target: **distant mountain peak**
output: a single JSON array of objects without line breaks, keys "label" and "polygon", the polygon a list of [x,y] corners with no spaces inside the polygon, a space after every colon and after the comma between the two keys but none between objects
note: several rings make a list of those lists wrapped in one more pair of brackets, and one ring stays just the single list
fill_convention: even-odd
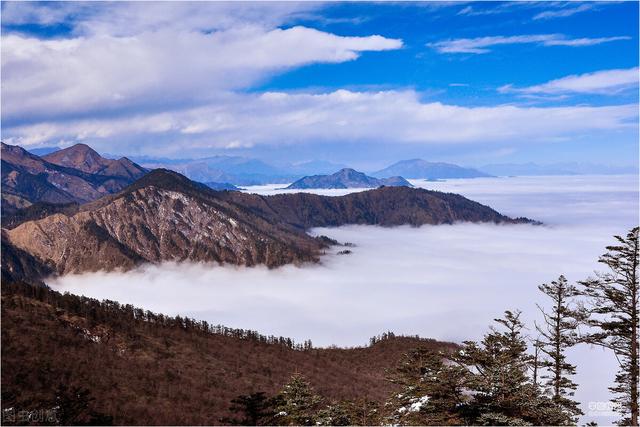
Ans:
[{"label": "distant mountain peak", "polygon": [[402,176],[411,179],[440,179],[463,178],[471,178],[488,177],[490,175],[472,168],[466,168],[453,164],[441,162],[430,162],[423,159],[411,159],[399,161],[386,168],[374,173],[373,176],[383,178],[393,176]]},{"label": "distant mountain peak", "polygon": [[304,177],[288,186],[289,189],[306,189],[310,188],[331,189],[360,188],[374,188],[382,186],[404,186],[411,187],[412,185],[402,177],[397,176],[387,179],[380,179],[368,176],[363,173],[350,168],[344,168],[333,174],[329,175],[316,175]]},{"label": "distant mountain peak", "polygon": [[42,157],[49,157],[55,159],[64,157],[68,159],[67,162],[81,162],[94,163],[99,162],[102,157],[99,153],[89,146],[83,143],[79,143],[74,145],[57,151],[44,156]]},{"label": "distant mountain peak", "polygon": [[344,168],[333,174],[333,176],[337,176],[356,177],[365,177],[367,176],[363,173],[351,168]]},{"label": "distant mountain peak", "polygon": [[146,173],[145,169],[125,157],[116,160],[105,158],[92,148],[85,144],[80,143],[72,146],[46,155],[42,157],[46,161],[60,166],[69,167],[80,170],[86,173],[96,174],[120,177],[131,179],[137,179]]}]

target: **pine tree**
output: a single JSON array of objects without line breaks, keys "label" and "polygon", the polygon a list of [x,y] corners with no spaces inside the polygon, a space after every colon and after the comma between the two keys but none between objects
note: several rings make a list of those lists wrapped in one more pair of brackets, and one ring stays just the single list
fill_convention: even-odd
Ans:
[{"label": "pine tree", "polygon": [[638,339],[639,319],[638,306],[639,302],[638,281],[639,251],[639,227],[634,227],[625,237],[614,236],[618,244],[606,247],[607,252],[599,258],[599,262],[606,265],[609,271],[597,273],[596,277],[580,282],[582,293],[590,300],[589,309],[591,316],[588,323],[596,330],[588,336],[588,342],[611,349],[617,357],[620,367],[615,378],[615,385],[609,388],[616,396],[612,401],[618,405],[625,415],[618,423],[622,425],[638,425],[638,407],[639,355]]},{"label": "pine tree", "polygon": [[555,425],[562,424],[565,417],[556,405],[539,394],[538,388],[534,385],[527,374],[532,358],[528,355],[526,341],[522,333],[523,325],[520,319],[520,312],[505,311],[505,318],[495,319],[502,329],[492,328],[480,343],[467,342],[453,360],[468,369],[469,374],[468,387],[473,399],[466,407],[467,416],[474,418],[473,423],[483,425]]},{"label": "pine tree", "polygon": [[235,398],[231,402],[230,411],[239,414],[241,418],[225,418],[220,420],[225,424],[240,425],[251,425],[255,426],[262,425],[273,425],[275,412],[273,407],[274,403],[272,399],[268,398],[264,392],[257,392],[247,395],[241,395]]},{"label": "pine tree", "polygon": [[348,404],[335,402],[318,411],[315,424],[323,426],[346,426],[353,425],[349,412]]},{"label": "pine tree", "polygon": [[539,386],[540,369],[542,368],[541,351],[543,344],[539,337],[532,341],[533,353],[530,364],[532,373],[532,382],[537,391]]},{"label": "pine tree", "polygon": [[543,384],[551,391],[553,402],[563,408],[569,416],[567,422],[576,423],[578,416],[583,414],[577,401],[570,399],[578,385],[569,378],[576,373],[576,366],[567,362],[565,353],[567,349],[579,343],[578,327],[586,318],[585,312],[583,308],[574,304],[573,299],[580,294],[578,289],[568,283],[565,277],[561,275],[557,280],[550,283],[539,285],[539,290],[549,297],[552,302],[550,312],[545,311],[542,307],[538,306],[543,316],[544,323],[540,325],[536,324],[536,328],[540,334],[540,349],[546,356],[540,365],[551,373],[541,378],[548,380]]},{"label": "pine tree", "polygon": [[380,425],[381,423],[380,405],[377,401],[369,399],[365,397],[361,397],[355,400],[347,402],[347,406],[351,422],[355,425],[369,426],[370,425]]},{"label": "pine tree", "polygon": [[321,402],[321,398],[316,394],[303,376],[299,373],[295,373],[277,396],[276,417],[277,424],[294,425],[303,425],[307,426],[316,424],[316,413]]},{"label": "pine tree", "polygon": [[467,399],[463,392],[467,371],[462,367],[449,363],[447,359],[448,355],[424,348],[419,348],[408,353],[404,356],[393,374],[389,376],[388,380],[401,386],[401,391],[393,396],[387,403],[388,416],[387,421],[393,424],[430,425],[452,425],[464,423],[461,409]]}]

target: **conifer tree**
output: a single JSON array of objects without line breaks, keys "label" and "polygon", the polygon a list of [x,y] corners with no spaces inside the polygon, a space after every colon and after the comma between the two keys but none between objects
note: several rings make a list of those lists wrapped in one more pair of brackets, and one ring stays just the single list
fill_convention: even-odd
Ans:
[{"label": "conifer tree", "polygon": [[482,425],[555,425],[564,424],[566,417],[550,399],[546,399],[542,396],[527,374],[532,358],[528,355],[526,340],[522,333],[523,325],[520,319],[520,312],[505,311],[505,318],[494,319],[502,329],[492,328],[480,343],[466,342],[463,348],[453,360],[469,370],[468,386],[474,400],[468,404],[466,409],[469,415],[475,418],[474,423]]},{"label": "conifer tree", "polygon": [[356,424],[352,422],[347,405],[341,403],[335,402],[326,406],[325,408],[318,411],[315,424],[323,426],[347,426]]},{"label": "conifer tree", "polygon": [[321,402],[321,398],[316,394],[302,374],[295,373],[277,396],[276,419],[278,424],[293,425],[303,425],[307,426],[316,424],[316,413]]},{"label": "conifer tree", "polygon": [[531,360],[532,382],[537,391],[539,385],[539,381],[541,365],[542,365],[541,356],[542,351],[541,350],[543,344],[539,337],[532,341],[533,350],[533,354]]},{"label": "conifer tree", "polygon": [[551,299],[551,306],[550,311],[545,311],[544,307],[538,306],[543,316],[543,325],[535,325],[539,333],[540,349],[546,356],[540,366],[547,369],[550,374],[540,376],[547,381],[543,384],[551,393],[553,402],[560,406],[569,416],[568,422],[576,423],[578,416],[583,414],[577,401],[571,399],[578,385],[569,378],[576,374],[576,366],[566,361],[566,350],[579,342],[578,327],[587,317],[583,308],[575,304],[574,299],[580,294],[576,287],[568,283],[562,274],[558,279],[548,284],[542,284],[537,288]]},{"label": "conifer tree", "polygon": [[425,348],[420,348],[410,352],[405,355],[394,372],[389,376],[388,380],[401,386],[401,391],[393,396],[387,403],[388,417],[387,421],[393,424],[434,425],[451,425],[464,423],[462,416],[462,408],[467,399],[463,392],[467,371],[461,367],[447,362],[448,355]]},{"label": "conifer tree", "polygon": [[354,425],[361,425],[365,426],[372,425],[379,425],[381,422],[380,405],[377,401],[369,399],[365,397],[361,397],[346,403],[350,419]]},{"label": "conifer tree", "polygon": [[267,397],[264,392],[258,392],[247,395],[242,395],[238,396],[231,401],[230,411],[240,415],[240,418],[224,418],[220,420],[225,424],[240,425],[251,425],[255,426],[262,425],[272,425],[274,420],[274,415],[273,400]]},{"label": "conifer tree", "polygon": [[629,231],[625,237],[615,236],[617,244],[606,247],[607,251],[598,261],[607,266],[609,271],[597,273],[596,277],[579,282],[582,287],[581,292],[588,298],[590,317],[588,323],[595,331],[588,335],[587,342],[599,345],[612,350],[616,356],[620,366],[615,378],[615,385],[609,389],[617,396],[611,401],[619,405],[625,416],[617,423],[623,425],[638,425],[638,411],[639,351],[638,342],[639,318],[638,307],[639,301],[638,278],[639,256],[639,228],[635,227]]}]

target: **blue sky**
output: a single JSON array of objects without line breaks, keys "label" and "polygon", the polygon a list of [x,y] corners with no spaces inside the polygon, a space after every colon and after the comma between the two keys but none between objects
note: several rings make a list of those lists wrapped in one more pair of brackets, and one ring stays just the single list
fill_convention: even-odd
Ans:
[{"label": "blue sky", "polygon": [[92,3],[2,3],[2,139],[25,147],[64,146],[83,141],[106,153],[176,157],[198,157],[216,154],[256,156],[270,161],[328,160],[372,169],[400,159],[418,157],[477,166],[488,163],[577,161],[616,164],[638,163],[638,2],[437,2],[407,3]]}]

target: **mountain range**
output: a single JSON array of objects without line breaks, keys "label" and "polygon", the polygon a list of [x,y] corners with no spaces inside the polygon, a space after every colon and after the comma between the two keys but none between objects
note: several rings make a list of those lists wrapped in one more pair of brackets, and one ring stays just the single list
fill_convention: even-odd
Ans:
[{"label": "mountain range", "polygon": [[[3,216],[3,277],[37,276],[31,278],[37,281],[46,273],[61,274],[99,270],[128,269],[146,262],[176,261],[213,262],[241,265],[263,264],[273,267],[285,264],[317,261],[328,241],[309,236],[305,231],[314,227],[338,226],[346,224],[395,225],[449,224],[458,221],[507,223],[529,221],[508,218],[490,208],[457,195],[412,188],[388,186],[338,197],[333,197],[302,193],[263,196],[235,191],[218,191],[167,169],[147,170],[126,159],[114,160],[105,159],[86,146],[78,146],[46,155],[46,160],[13,146],[3,145],[3,199],[20,198],[26,201],[24,207],[17,205]],[[338,175],[377,186],[382,181],[348,169]],[[24,177],[35,182],[38,186],[26,184]]]},{"label": "mountain range", "polygon": [[344,168],[333,174],[329,175],[320,175],[308,176],[300,179],[289,185],[286,189],[335,189],[358,188],[376,188],[382,186],[403,186],[412,187],[412,185],[401,176],[395,176],[388,178],[376,178],[368,176],[361,172],[348,168]]},{"label": "mountain range", "polygon": [[373,176],[382,178],[394,176],[400,176],[411,179],[430,179],[428,180],[459,178],[478,178],[492,176],[486,173],[474,169],[466,168],[453,164],[437,162],[430,162],[420,159],[412,159],[398,162],[382,170],[372,173]]},{"label": "mountain range", "polygon": [[3,233],[5,244],[32,256],[35,264],[45,266],[58,274],[99,270],[128,269],[145,262],[182,261],[220,262],[241,265],[263,264],[272,267],[290,263],[317,261],[326,243],[305,233],[308,228],[349,224],[396,225],[448,224],[458,221],[509,223],[527,221],[508,218],[490,208],[457,195],[403,187],[387,187],[336,197],[332,197],[303,193],[264,196],[231,191],[215,191],[172,171],[158,169],[147,174],[120,192],[80,206],[75,213],[57,213],[37,220],[27,221]]},{"label": "mountain range", "polygon": [[198,159],[172,159],[143,157],[139,158],[142,165],[150,169],[161,168],[172,170],[184,175],[193,180],[201,182],[229,183],[235,185],[256,185],[268,183],[288,183],[300,176],[295,172],[287,171],[264,162],[260,160],[235,156],[214,156]]},{"label": "mountain range", "polygon": [[20,147],[1,143],[2,175],[2,214],[14,212],[19,209],[28,207],[38,202],[57,204],[63,203],[84,203],[121,190],[145,174],[147,170],[124,157],[117,160],[105,159],[89,147],[81,144],[40,157],[28,152]]},{"label": "mountain range", "polygon": [[[307,161],[275,166],[260,160],[235,156],[214,156],[200,159],[185,159],[175,160],[162,158],[138,157],[134,159],[144,166],[150,168],[164,168],[176,171],[194,180],[204,182],[209,181],[226,182],[238,185],[256,185],[278,183],[287,183],[311,176],[322,175],[329,175],[344,169],[351,169],[344,165],[322,160]],[[465,168],[454,164],[435,162],[430,162],[420,159],[413,159],[398,162],[384,169],[370,174],[370,178],[388,178],[398,176],[411,179],[431,179],[476,178],[491,176],[490,174],[469,168]],[[329,187],[315,187],[316,188],[350,188],[348,187]],[[313,188],[311,187],[293,187],[297,188]],[[364,188],[377,186],[371,185]]]}]

